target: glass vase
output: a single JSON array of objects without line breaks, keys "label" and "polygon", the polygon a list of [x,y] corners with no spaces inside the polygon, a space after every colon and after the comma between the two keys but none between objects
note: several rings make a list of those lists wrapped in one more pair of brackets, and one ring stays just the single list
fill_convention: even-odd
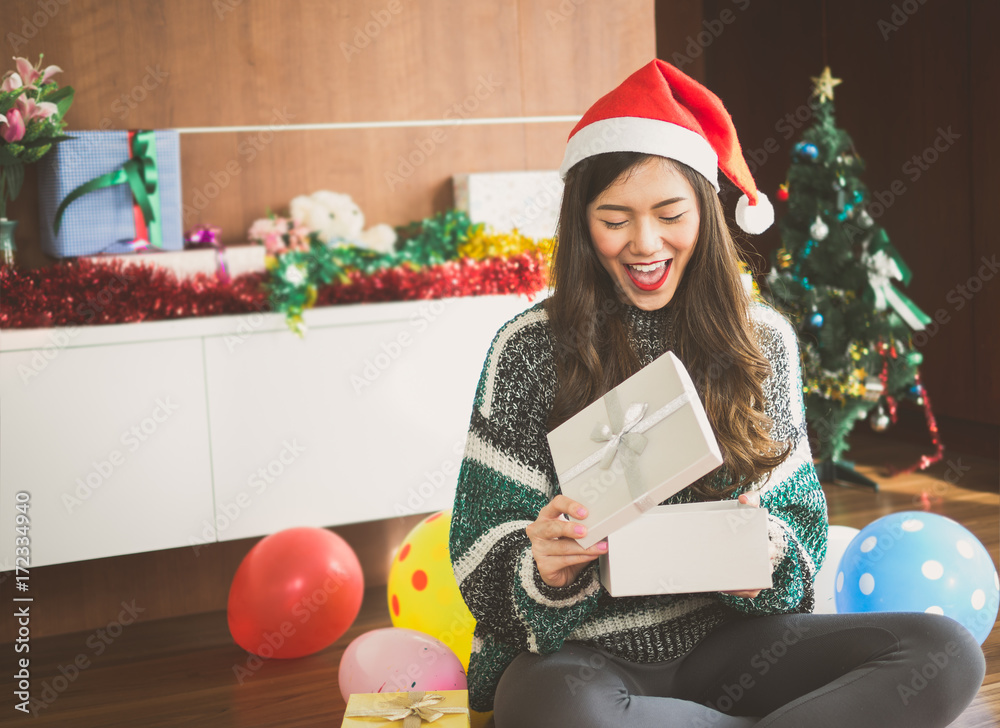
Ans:
[{"label": "glass vase", "polygon": [[4,218],[0,218],[0,266],[14,266],[16,246],[15,245],[14,232],[17,225],[17,221]]}]

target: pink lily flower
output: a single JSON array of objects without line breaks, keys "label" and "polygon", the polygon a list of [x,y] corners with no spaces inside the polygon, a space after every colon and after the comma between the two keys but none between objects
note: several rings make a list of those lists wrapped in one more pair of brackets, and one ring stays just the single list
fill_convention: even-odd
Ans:
[{"label": "pink lily flower", "polygon": [[37,66],[32,66],[28,60],[17,56],[15,60],[17,71],[20,75],[24,85],[30,88],[34,88],[35,81],[39,81],[41,85],[45,84],[53,75],[63,71],[60,67],[53,65],[48,66],[43,70],[40,68],[43,57],[40,56]]},{"label": "pink lily flower", "polygon": [[8,143],[13,143],[22,139],[25,133],[25,124],[20,112],[16,107],[8,111],[5,118],[6,127],[0,132],[0,136]]},{"label": "pink lily flower", "polygon": [[15,72],[9,71],[4,76],[2,84],[0,84],[0,91],[5,92],[13,91],[22,87],[23,85],[20,75]]},{"label": "pink lily flower", "polygon": [[21,94],[16,101],[16,108],[20,111],[21,115],[26,123],[36,118],[47,118],[57,113],[58,109],[55,103],[47,102],[38,102]]},{"label": "pink lily flower", "polygon": [[289,239],[288,246],[290,250],[307,252],[309,249],[308,237],[310,230],[305,224],[293,219],[288,221],[289,226],[288,231],[288,237]]}]

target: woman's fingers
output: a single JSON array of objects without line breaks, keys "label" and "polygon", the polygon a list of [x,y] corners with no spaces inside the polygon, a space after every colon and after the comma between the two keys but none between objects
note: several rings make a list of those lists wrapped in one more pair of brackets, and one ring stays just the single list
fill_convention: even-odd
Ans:
[{"label": "woman's fingers", "polygon": [[570,516],[574,518],[581,519],[586,518],[587,514],[587,509],[581,504],[560,493],[539,511],[539,519],[556,519],[563,515]]},{"label": "woman's fingers", "polygon": [[758,590],[745,590],[727,591],[722,593],[738,597],[747,598],[755,598],[760,594],[761,590],[757,589]]},{"label": "woman's fingers", "polygon": [[563,538],[574,540],[580,538],[586,534],[586,526],[561,519],[551,519],[549,520],[537,520],[525,528],[530,539],[553,540]]},{"label": "woman's fingers", "polygon": [[532,542],[532,549],[536,557],[551,558],[555,557],[585,555],[595,557],[607,552],[607,541],[601,541],[586,549],[582,548],[576,540],[561,539],[553,540],[540,540]]},{"label": "woman's fingers", "polygon": [[584,550],[577,540],[586,535],[587,529],[583,524],[568,519],[567,515],[579,519],[587,518],[586,507],[561,493],[541,509],[535,521],[524,529],[531,543],[532,554],[542,579],[551,586],[561,586],[573,581],[586,563],[594,560],[607,551],[607,541],[602,541]]},{"label": "woman's fingers", "polygon": [[756,507],[760,507],[760,492],[751,492],[739,495],[738,501],[743,504],[747,504]]}]

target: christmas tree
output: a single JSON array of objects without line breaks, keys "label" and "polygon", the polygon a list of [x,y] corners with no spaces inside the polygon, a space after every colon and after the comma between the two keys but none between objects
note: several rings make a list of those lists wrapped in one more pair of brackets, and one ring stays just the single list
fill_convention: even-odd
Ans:
[{"label": "christmas tree", "polygon": [[[849,449],[847,438],[857,422],[869,416],[872,428],[880,432],[895,422],[897,401],[905,397],[925,406],[929,425],[936,430],[918,370],[923,355],[913,347],[911,332],[922,329],[931,320],[894,286],[893,280],[908,286],[912,274],[882,228],[873,219],[868,191],[859,176],[864,167],[848,134],[835,125],[833,89],[839,82],[827,67],[815,82],[810,104],[814,120],[794,148],[786,183],[779,188],[778,200],[787,200],[787,213],[779,224],[782,246],[775,252],[768,277],[771,303],[791,317],[799,332],[807,419],[817,436],[818,471],[822,481],[841,480],[875,487],[875,483],[855,472],[843,455]],[[924,457],[921,468],[934,461]]]}]

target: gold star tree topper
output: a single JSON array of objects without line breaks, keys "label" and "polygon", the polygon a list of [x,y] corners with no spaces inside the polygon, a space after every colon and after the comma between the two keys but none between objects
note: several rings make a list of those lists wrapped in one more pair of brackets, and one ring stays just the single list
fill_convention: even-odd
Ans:
[{"label": "gold star tree topper", "polygon": [[822,73],[819,77],[810,77],[814,85],[813,96],[818,96],[821,102],[825,100],[834,101],[834,87],[842,83],[841,79],[833,78],[829,67],[825,67]]}]

